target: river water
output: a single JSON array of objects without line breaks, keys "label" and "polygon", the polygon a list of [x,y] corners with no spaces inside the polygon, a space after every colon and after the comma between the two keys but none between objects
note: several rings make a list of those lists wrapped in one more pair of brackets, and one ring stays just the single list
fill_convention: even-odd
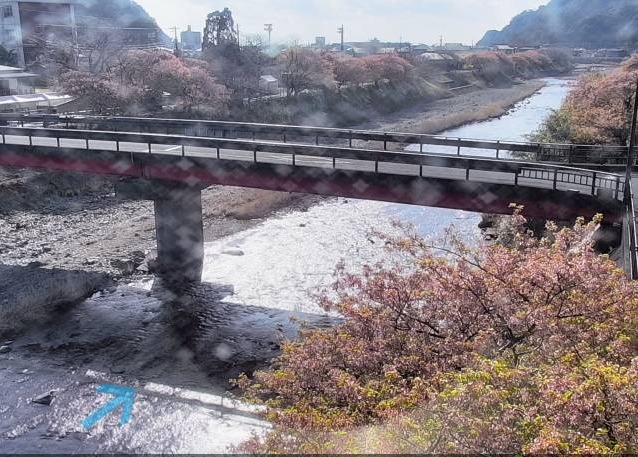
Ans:
[{"label": "river water", "polygon": [[[207,245],[204,280],[211,282],[221,282],[234,285],[234,294],[227,299],[239,304],[299,311],[314,312],[318,310],[308,298],[308,293],[330,284],[335,265],[343,259],[354,268],[359,265],[376,261],[383,255],[383,249],[371,240],[369,233],[374,229],[392,233],[390,221],[394,219],[415,225],[422,235],[432,237],[441,236],[447,227],[453,226],[467,237],[478,236],[479,214],[452,210],[375,202],[338,199],[314,207],[303,213],[296,212],[271,219],[255,228]],[[561,79],[547,79],[545,87],[532,97],[520,103],[506,115],[498,119],[472,124],[444,132],[444,136],[480,139],[500,139],[506,141],[523,141],[553,109],[559,107],[568,90],[568,83]],[[238,257],[223,252],[244,254]],[[440,152],[450,152],[441,147]]]},{"label": "river water", "polygon": [[[315,304],[311,295],[331,283],[336,264],[342,260],[353,270],[384,257],[383,247],[369,234],[373,230],[393,232],[392,219],[411,223],[425,237],[438,237],[451,225],[469,239],[479,236],[479,214],[451,210],[332,198],[305,211],[286,212],[257,226],[206,245],[204,286],[177,296],[145,280],[97,294],[40,328],[34,328],[14,343],[14,352],[0,363],[0,448],[3,452],[60,453],[94,452],[193,453],[219,453],[249,437],[250,433],[263,431],[268,425],[256,419],[247,406],[230,398],[227,380],[275,356],[282,338],[294,338],[298,327],[290,318],[316,326],[330,325],[331,321]],[[481,138],[521,141],[554,109],[559,107],[570,87],[566,80],[546,79],[546,87],[501,118],[458,128],[443,134],[452,137]],[[81,426],[84,419],[109,399],[95,390],[102,383],[121,384],[136,388],[137,394],[131,423],[119,428],[115,413],[88,431]],[[184,305],[191,311],[192,323],[179,329],[167,324],[165,304],[169,301],[174,309]],[[51,406],[33,405],[29,399],[53,390],[55,398]]]}]

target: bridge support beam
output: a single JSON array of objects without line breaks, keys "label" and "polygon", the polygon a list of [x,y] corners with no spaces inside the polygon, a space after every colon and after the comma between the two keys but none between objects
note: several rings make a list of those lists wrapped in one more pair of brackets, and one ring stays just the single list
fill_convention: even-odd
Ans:
[{"label": "bridge support beam", "polygon": [[204,252],[204,241],[202,211],[201,188],[164,182],[135,179],[122,181],[116,186],[116,192],[119,198],[154,201],[157,248],[158,256],[157,260],[156,275],[169,282],[187,283],[200,282],[202,276]]}]

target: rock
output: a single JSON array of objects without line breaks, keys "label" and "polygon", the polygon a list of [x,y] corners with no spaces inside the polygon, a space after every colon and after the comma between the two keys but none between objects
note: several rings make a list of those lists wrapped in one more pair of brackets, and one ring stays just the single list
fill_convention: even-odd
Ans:
[{"label": "rock", "polygon": [[308,226],[304,223],[300,223],[302,224],[299,224],[299,227],[304,228]]},{"label": "rock", "polygon": [[149,273],[154,273],[158,272],[159,268],[159,263],[158,259],[151,259],[147,261],[147,264]]},{"label": "rock", "polygon": [[31,403],[39,404],[47,406],[49,406],[52,402],[54,398],[54,391],[39,396],[31,400]]},{"label": "rock", "polygon": [[142,251],[137,250],[130,253],[130,257],[134,262],[136,267],[140,266],[145,260],[146,258],[146,253]]},{"label": "rock", "polygon": [[8,353],[12,351],[12,349],[11,347],[7,345],[2,345],[4,346],[0,346],[0,354],[4,354]]},{"label": "rock", "polygon": [[243,251],[237,248],[230,248],[223,251],[222,250],[222,254],[232,256],[244,256],[245,254]]},{"label": "rock", "polygon": [[30,268],[40,268],[45,266],[46,264],[40,261],[32,261],[34,262],[30,262],[27,266]]},{"label": "rock", "polygon": [[135,261],[130,259],[112,259],[109,264],[114,268],[120,271],[121,274],[125,276],[132,275],[135,271],[136,268]]},{"label": "rock", "polygon": [[481,220],[481,221],[478,225],[479,229],[483,229],[492,228],[494,227],[498,219],[498,216],[496,216],[488,214],[483,214]]}]

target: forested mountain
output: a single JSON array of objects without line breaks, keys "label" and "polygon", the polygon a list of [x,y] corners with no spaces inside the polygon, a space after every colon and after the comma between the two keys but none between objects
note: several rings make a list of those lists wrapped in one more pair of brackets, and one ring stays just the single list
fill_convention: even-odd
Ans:
[{"label": "forested mountain", "polygon": [[638,47],[638,0],[551,0],[548,4],[534,11],[525,11],[514,18],[502,31],[490,30],[478,44],[483,47],[498,44],[506,44],[522,46],[533,45],[561,45],[573,47],[598,48],[610,48],[621,47],[634,48]]},{"label": "forested mountain", "polygon": [[[126,33],[137,41],[158,41],[164,43],[170,43],[170,38],[162,31],[158,27],[155,19],[150,16],[142,6],[131,0],[80,0],[76,6],[76,19],[79,26],[92,27],[113,27],[114,30],[121,29],[126,29]],[[157,31],[156,39],[149,35],[149,31],[153,31],[155,28]]]}]

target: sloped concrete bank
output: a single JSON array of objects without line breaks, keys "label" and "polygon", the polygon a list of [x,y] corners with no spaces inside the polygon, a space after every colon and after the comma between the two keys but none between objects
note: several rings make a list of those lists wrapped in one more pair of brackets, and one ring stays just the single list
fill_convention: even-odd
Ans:
[{"label": "sloped concrete bank", "polygon": [[91,296],[97,291],[114,285],[111,279],[103,273],[59,269],[57,268],[47,269],[36,263],[28,266],[22,266],[0,265],[0,338],[13,338],[28,326],[45,324],[51,314],[59,309],[82,301]]}]

